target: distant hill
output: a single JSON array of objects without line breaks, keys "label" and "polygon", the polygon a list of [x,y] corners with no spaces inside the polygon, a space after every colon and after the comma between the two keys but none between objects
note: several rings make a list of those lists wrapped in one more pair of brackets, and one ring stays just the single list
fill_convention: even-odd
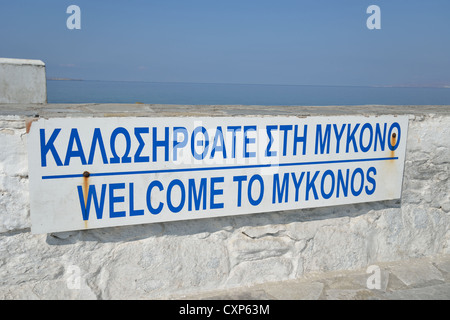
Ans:
[{"label": "distant hill", "polygon": [[56,78],[50,77],[48,78],[47,79],[47,80],[60,81],[83,81],[83,79],[79,79],[65,78]]}]

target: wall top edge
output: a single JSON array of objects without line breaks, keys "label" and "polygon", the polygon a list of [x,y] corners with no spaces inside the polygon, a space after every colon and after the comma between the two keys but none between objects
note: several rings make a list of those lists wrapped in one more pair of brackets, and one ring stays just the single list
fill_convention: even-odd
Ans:
[{"label": "wall top edge", "polygon": [[0,58],[0,65],[3,64],[23,65],[27,65],[40,66],[44,67],[45,65],[45,63],[43,61],[39,60],[25,59],[5,58]]},{"label": "wall top edge", "polygon": [[0,116],[17,116],[26,118],[33,117],[43,117],[47,118],[62,117],[174,117],[206,117],[243,116],[296,116],[300,117],[311,116],[360,115],[384,115],[388,114],[397,115],[450,115],[450,105],[420,105],[402,106],[372,105],[350,106],[266,106],[244,105],[172,105],[150,104],[93,104],[0,104]]}]

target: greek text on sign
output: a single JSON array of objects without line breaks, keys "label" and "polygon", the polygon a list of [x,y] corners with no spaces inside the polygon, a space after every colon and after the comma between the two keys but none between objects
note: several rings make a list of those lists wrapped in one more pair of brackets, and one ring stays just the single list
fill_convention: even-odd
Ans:
[{"label": "greek text on sign", "polygon": [[275,117],[243,117],[79,118],[40,119],[32,124],[28,141],[32,233],[42,233],[169,221],[204,218],[337,205],[394,199],[400,198],[404,165],[408,124],[408,116],[383,116]]}]

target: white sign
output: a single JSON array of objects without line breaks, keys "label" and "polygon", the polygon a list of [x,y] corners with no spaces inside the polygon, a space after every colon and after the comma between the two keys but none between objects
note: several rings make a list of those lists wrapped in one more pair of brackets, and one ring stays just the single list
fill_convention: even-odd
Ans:
[{"label": "white sign", "polygon": [[191,219],[205,218],[376,201],[400,198],[406,147],[408,120],[406,116],[264,117],[235,117],[77,118],[40,119],[32,124],[28,139],[31,219],[33,233],[42,233]]}]

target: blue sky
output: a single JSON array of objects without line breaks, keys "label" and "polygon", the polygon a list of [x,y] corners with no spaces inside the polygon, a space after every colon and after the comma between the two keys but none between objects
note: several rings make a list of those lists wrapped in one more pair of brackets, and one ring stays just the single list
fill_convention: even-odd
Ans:
[{"label": "blue sky", "polygon": [[[0,57],[40,59],[47,64],[47,76],[95,80],[111,80],[173,82],[333,85],[450,85],[450,1],[446,0],[340,0],[145,0],[114,1],[84,0],[16,0],[3,2],[0,6]],[[70,30],[66,28],[67,8],[71,3],[81,7],[81,30]],[[366,27],[367,7],[374,4],[381,8],[381,30],[370,30]]]}]

